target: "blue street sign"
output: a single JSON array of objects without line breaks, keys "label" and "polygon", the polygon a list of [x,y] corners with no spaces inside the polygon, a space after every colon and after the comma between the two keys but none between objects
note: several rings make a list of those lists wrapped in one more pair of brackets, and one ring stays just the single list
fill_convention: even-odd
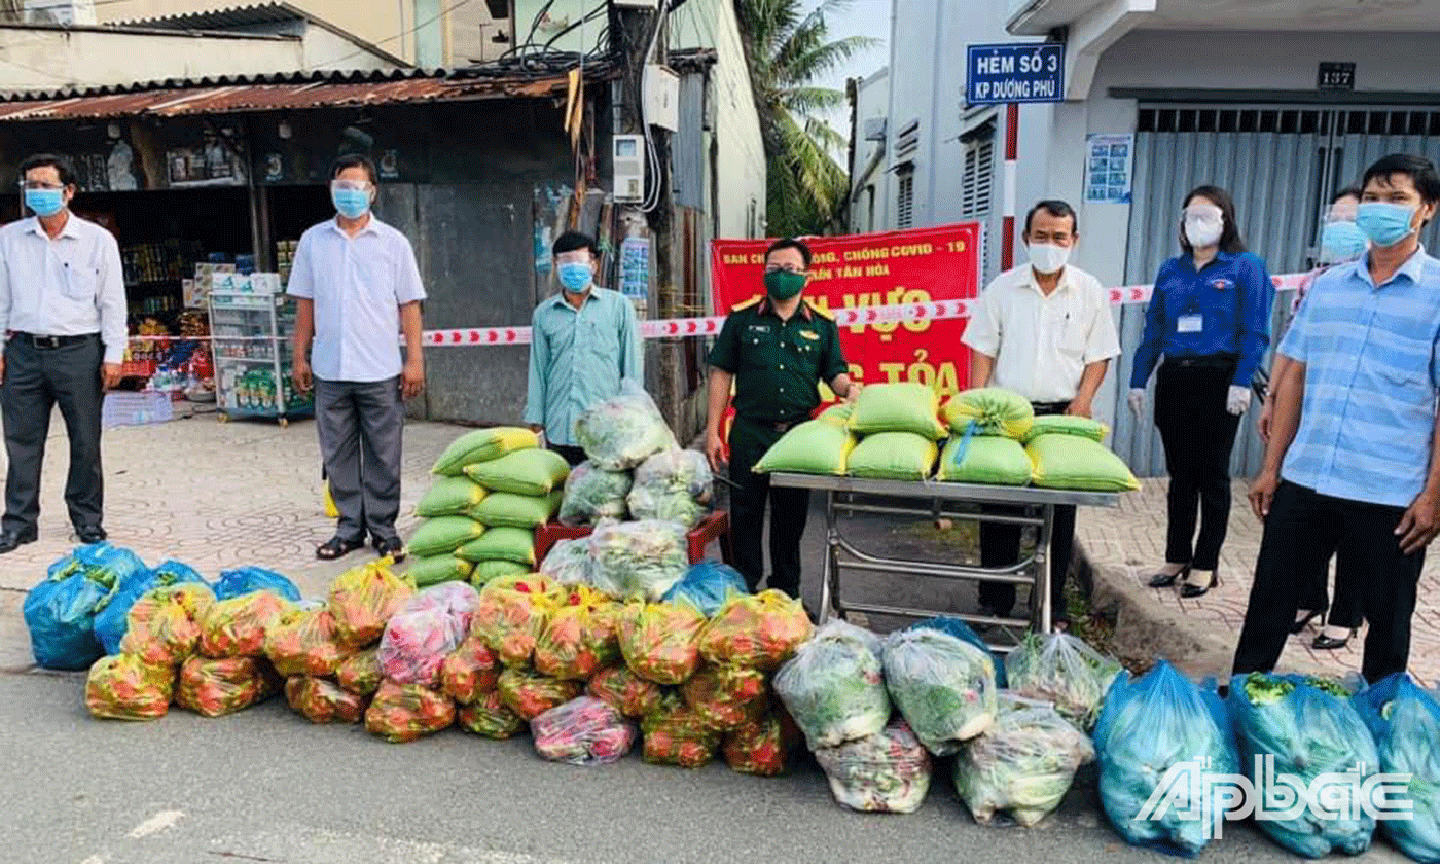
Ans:
[{"label": "blue street sign", "polygon": [[971,104],[1028,103],[1064,101],[1065,47],[1063,43],[1030,42],[968,45],[966,99]]}]

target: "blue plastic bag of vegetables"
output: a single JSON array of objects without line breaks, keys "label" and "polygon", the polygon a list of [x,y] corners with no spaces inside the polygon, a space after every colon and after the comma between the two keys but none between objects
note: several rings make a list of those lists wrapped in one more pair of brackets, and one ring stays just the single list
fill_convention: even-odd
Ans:
[{"label": "blue plastic bag of vegetables", "polygon": [[1002,690],[1008,687],[1007,674],[1004,660],[994,654],[979,635],[963,620],[958,618],[941,616],[913,623],[908,629],[925,627],[941,631],[970,644],[987,653],[994,660],[997,687]]},{"label": "blue plastic bag of vegetables", "polygon": [[78,548],[49,567],[46,578],[28,593],[24,606],[24,617],[30,634],[34,658],[41,668],[70,671],[85,670],[105,653],[95,634],[95,614],[122,582],[145,569],[143,562],[131,551],[103,543]]},{"label": "blue plastic bag of vegetables", "polygon": [[1422,864],[1440,864],[1440,749],[1435,745],[1440,739],[1440,702],[1432,692],[1422,689],[1407,674],[1398,674],[1382,680],[1358,693],[1352,702],[1371,731],[1377,746],[1380,772],[1411,774],[1407,795],[1412,803],[1411,819],[1385,820],[1380,823],[1383,833],[1407,856]]},{"label": "blue plastic bag of vegetables", "polygon": [[[1215,833],[1196,818],[1202,811],[1201,802],[1190,800],[1191,783],[1166,776],[1173,765],[1192,763],[1218,773],[1235,773],[1239,766],[1233,731],[1223,703],[1213,690],[1199,688],[1163,659],[1149,673],[1135,680],[1122,671],[1113,682],[1092,735],[1100,770],[1099,790],[1103,807],[1113,826],[1128,842],[1168,854],[1195,857]],[[1149,819],[1138,818],[1157,789],[1176,790],[1177,794],[1162,813],[1157,806]],[[1225,788],[1201,786],[1211,794],[1210,809],[1217,823],[1224,818]]]},{"label": "blue plastic bag of vegetables", "polygon": [[243,567],[236,569],[222,572],[214,588],[216,600],[221,601],[231,599],[259,590],[267,590],[293,603],[300,602],[301,596],[298,588],[287,577],[275,572],[255,567]]},{"label": "blue plastic bag of vegetables", "polygon": [[185,564],[171,560],[149,570],[139,570],[119,581],[117,589],[97,611],[95,618],[95,633],[107,655],[119,653],[121,642],[128,628],[128,615],[137,600],[152,588],[188,582],[205,583],[200,574]]},{"label": "blue plastic bag of vegetables", "polygon": [[[1267,795],[1267,787],[1278,776],[1287,782],[1293,774],[1306,789],[1322,774],[1353,772],[1354,780],[1347,790],[1351,800],[1360,800],[1365,778],[1379,771],[1379,758],[1372,736],[1341,685],[1323,679],[1253,673],[1232,677],[1227,706],[1236,730],[1243,769],[1261,795]],[[1376,821],[1362,811],[1355,814],[1337,814],[1339,818],[1321,818],[1312,808],[1297,804],[1290,819],[1269,818],[1256,824],[1280,845],[1300,856],[1316,859],[1335,853],[1359,855],[1369,849]],[[1255,757],[1273,755],[1273,770],[1256,777]],[[1340,784],[1326,783],[1327,790],[1342,791]]]},{"label": "blue plastic bag of vegetables", "polygon": [[662,596],[661,602],[670,603],[683,598],[708,618],[714,616],[733,594],[750,594],[744,577],[732,567],[715,561],[705,560],[691,566],[680,580]]}]

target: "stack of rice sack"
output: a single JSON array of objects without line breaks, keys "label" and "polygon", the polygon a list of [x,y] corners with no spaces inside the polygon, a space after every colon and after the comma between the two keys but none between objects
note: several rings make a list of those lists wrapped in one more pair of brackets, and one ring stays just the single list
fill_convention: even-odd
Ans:
[{"label": "stack of rice sack", "polygon": [[[135,575],[119,588],[102,615],[107,642],[118,634],[115,652],[94,663],[87,678],[85,701],[92,716],[114,719],[151,719],[166,715],[171,701],[202,716],[217,717],[241,711],[279,691],[281,678],[265,656],[266,637],[293,608],[292,601],[300,596],[292,583],[280,575],[252,568],[224,573],[214,590],[190,568],[172,561],[152,570]],[[126,607],[123,627],[115,623],[119,607]]]},{"label": "stack of rice sack", "polygon": [[446,582],[470,580],[477,587],[498,576],[530,573],[534,568],[534,530],[558,510],[561,489],[569,468],[558,454],[539,448],[539,438],[530,430],[504,427],[471,431],[452,442],[438,458],[432,470],[439,478],[416,508],[425,520],[408,543],[408,551],[417,557],[406,572],[419,588]]}]

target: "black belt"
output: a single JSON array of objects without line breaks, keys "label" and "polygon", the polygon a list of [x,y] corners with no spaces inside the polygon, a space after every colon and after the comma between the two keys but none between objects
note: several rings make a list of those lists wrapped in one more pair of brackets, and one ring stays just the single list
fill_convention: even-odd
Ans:
[{"label": "black belt", "polygon": [[1069,409],[1070,402],[1033,402],[1032,405],[1033,412],[1038,416],[1042,415],[1063,414]]},{"label": "black belt", "polygon": [[52,350],[86,343],[97,338],[99,334],[63,335],[42,335],[19,331],[14,331],[11,338],[21,338],[23,342],[38,350]]},{"label": "black belt", "polygon": [[1166,364],[1186,368],[1212,368],[1216,369],[1232,367],[1238,363],[1238,355],[1219,354],[1213,355],[1178,357],[1165,357]]},{"label": "black belt", "polygon": [[765,429],[773,429],[774,431],[783,433],[788,431],[805,420],[796,420],[785,422],[778,422],[767,420],[764,421],[752,419],[737,415],[736,419],[744,423],[753,427]]}]

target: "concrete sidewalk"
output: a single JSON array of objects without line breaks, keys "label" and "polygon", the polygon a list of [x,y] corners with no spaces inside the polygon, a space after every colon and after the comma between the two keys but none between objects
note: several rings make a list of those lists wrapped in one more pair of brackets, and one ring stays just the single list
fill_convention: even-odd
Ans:
[{"label": "concrete sidewalk", "polygon": [[[1146,649],[1175,661],[1190,674],[1227,676],[1246,610],[1263,527],[1248,503],[1248,481],[1235,481],[1229,528],[1220,566],[1221,585],[1198,599],[1181,601],[1178,588],[1152,589],[1145,584],[1164,559],[1167,484],[1164,479],[1145,480],[1143,491],[1124,496],[1118,509],[1088,508],[1081,513],[1076,535],[1094,570],[1096,607],[1119,606],[1116,643],[1133,651]],[[1431,686],[1440,680],[1440,561],[1432,552],[1423,571],[1418,593],[1419,603],[1412,624],[1411,673]],[[1342,675],[1359,671],[1363,653],[1364,628],[1343,650],[1317,651],[1309,647],[1319,628],[1314,625],[1291,639],[1278,667],[1283,671]]]}]

